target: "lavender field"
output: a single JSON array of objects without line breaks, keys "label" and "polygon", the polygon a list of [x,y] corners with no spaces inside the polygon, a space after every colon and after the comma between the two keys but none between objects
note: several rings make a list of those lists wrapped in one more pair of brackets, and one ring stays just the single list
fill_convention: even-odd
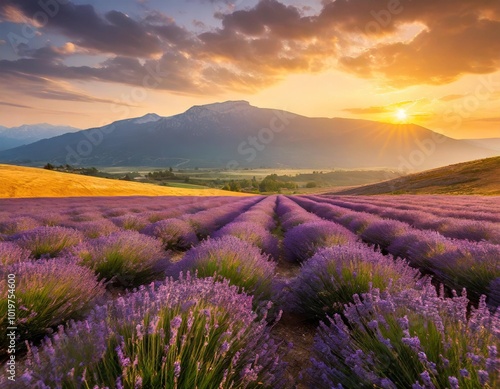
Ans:
[{"label": "lavender field", "polygon": [[499,388],[500,380],[500,198],[453,196],[277,196],[261,197],[127,197],[0,200],[0,388],[427,388]]}]

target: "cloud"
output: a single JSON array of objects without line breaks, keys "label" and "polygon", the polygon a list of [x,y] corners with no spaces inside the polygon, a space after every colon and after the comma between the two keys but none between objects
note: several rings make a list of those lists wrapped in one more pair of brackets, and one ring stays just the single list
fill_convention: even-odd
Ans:
[{"label": "cloud", "polygon": [[361,108],[346,108],[342,110],[353,114],[380,114],[389,112],[388,108],[386,107],[379,107],[373,106],[375,107]]},{"label": "cloud", "polygon": [[[378,24],[380,32],[386,34],[396,31],[399,26],[412,23],[421,23],[426,27],[415,37],[407,42],[398,42],[378,45],[369,49],[358,55],[341,57],[339,61],[342,68],[363,77],[382,77],[388,84],[398,87],[402,87],[419,84],[432,84],[437,85],[453,82],[465,74],[484,74],[493,72],[500,68],[500,3],[487,0],[479,0],[472,2],[461,0],[443,0],[438,2],[429,0],[413,1],[401,1],[401,11],[396,15],[386,16],[389,14],[379,1],[372,2],[372,11],[367,11],[365,1],[353,0],[349,2],[337,1],[326,6],[324,11],[329,8],[337,11],[348,5],[353,13],[342,26],[355,32],[355,25],[365,35],[371,31],[365,27],[377,20],[373,13],[373,9],[385,12],[385,22]],[[355,9],[363,4],[364,11],[358,14]],[[371,22],[366,18],[371,14]]]},{"label": "cloud", "polygon": [[[148,60],[143,63],[136,58],[124,57],[114,57],[107,60],[95,67],[85,66],[68,66],[64,64],[60,53],[52,47],[47,47],[31,52],[32,58],[24,58],[14,61],[0,60],[0,79],[22,79],[23,85],[29,82],[33,82],[32,90],[38,91],[40,80],[51,81],[54,88],[57,83],[52,81],[59,79],[70,81],[74,80],[87,81],[97,81],[118,83],[153,89],[160,89],[183,93],[216,93],[221,89],[209,80],[203,80],[203,69],[199,62],[191,60],[185,56],[174,52],[164,54],[159,60]],[[39,97],[44,96],[58,96],[54,93],[38,93]],[[29,85],[25,92],[32,94]],[[16,82],[12,81],[12,87],[15,88]]]},{"label": "cloud", "polygon": [[[60,33],[74,40],[79,46],[108,53],[141,57],[151,57],[162,52],[160,38],[148,31],[148,27],[134,20],[124,13],[114,10],[106,13],[102,18],[91,5],[79,5],[69,2],[54,2],[57,6],[57,12],[45,13],[46,24],[41,28]],[[22,22],[26,18],[33,21],[39,19],[34,16],[43,12],[39,2],[28,0],[5,0],[0,7],[0,15],[8,20]],[[11,15],[15,13],[15,18]]]},{"label": "cloud", "polygon": [[[2,83],[6,89],[15,93],[19,93],[43,99],[59,100],[64,101],[72,101],[86,103],[95,103],[116,104],[134,107],[134,105],[130,105],[124,102],[120,102],[110,99],[101,98],[89,95],[76,90],[66,82],[60,81],[54,81],[48,78],[20,72],[10,72],[1,75]],[[33,108],[22,104],[13,104],[9,104],[21,108]],[[7,105],[8,103],[3,104]]]},{"label": "cloud", "polygon": [[450,94],[452,95],[447,95],[440,98],[438,99],[441,101],[447,102],[457,100],[462,98],[466,96],[467,95],[461,94]]},{"label": "cloud", "polygon": [[413,106],[420,102],[424,102],[426,100],[422,99],[421,100],[409,101],[402,101],[386,105],[387,106],[377,106],[358,108],[360,107],[346,108],[342,110],[354,114],[363,114],[361,115],[368,114],[366,115],[375,114],[392,113],[396,109],[404,107],[411,105]]},{"label": "cloud", "polygon": [[[255,6],[237,10],[229,8],[216,16],[221,20],[218,28],[196,22],[197,33],[177,24],[171,16],[146,7],[141,18],[133,18],[116,9],[100,15],[92,5],[57,2],[59,9],[39,30],[61,34],[68,42],[59,47],[49,45],[32,49],[21,45],[17,49],[22,58],[12,61],[0,61],[0,74],[27,74],[54,79],[111,82],[191,94],[215,94],[226,90],[250,92],[260,90],[278,82],[290,74],[319,72],[336,68],[395,87],[404,87],[421,84],[447,84],[466,74],[484,74],[500,70],[500,2],[489,0],[418,0],[347,0],[323,1],[322,9],[314,14],[311,9],[285,4],[277,0],[259,0]],[[39,2],[27,0],[4,0],[0,6],[0,16],[17,23],[34,22],[33,16],[41,10]],[[67,58],[83,50],[88,54],[108,58],[93,66],[69,66]],[[404,35],[405,28],[416,25],[421,26],[412,37]],[[231,5],[233,1],[212,1],[207,2]]]},{"label": "cloud", "polygon": [[[322,11],[314,16],[305,16],[300,8],[289,6],[275,0],[261,0],[255,7],[221,15],[222,28],[199,35],[203,44],[199,47],[206,57],[224,60],[236,66],[242,71],[253,71],[274,82],[279,81],[284,74],[319,71],[335,66],[361,77],[377,79],[391,86],[402,87],[421,84],[444,84],[452,82],[466,74],[483,74],[493,72],[500,68],[500,3],[488,0],[479,0],[472,2],[465,0],[422,0],[418,1],[402,0],[347,0],[325,1]],[[415,37],[397,40],[403,28],[410,25],[422,26]],[[361,47],[357,47],[356,35],[361,37]]]},{"label": "cloud", "polygon": [[13,107],[20,108],[24,108],[33,109],[34,107],[26,105],[15,103],[8,102],[2,101],[0,101],[0,105],[8,106]]},{"label": "cloud", "polygon": [[499,123],[500,125],[500,117],[490,117],[488,118],[470,119],[469,118],[468,122],[480,122],[495,123]]}]

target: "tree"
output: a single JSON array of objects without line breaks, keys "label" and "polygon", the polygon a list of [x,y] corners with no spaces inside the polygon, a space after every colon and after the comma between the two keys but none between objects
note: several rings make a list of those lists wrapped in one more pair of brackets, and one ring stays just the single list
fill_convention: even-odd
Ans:
[{"label": "tree", "polygon": [[54,170],[54,166],[50,163],[47,163],[43,168],[47,170]]},{"label": "tree", "polygon": [[241,191],[241,186],[239,182],[238,181],[234,181],[232,180],[230,184],[230,190],[233,191],[237,192]]}]

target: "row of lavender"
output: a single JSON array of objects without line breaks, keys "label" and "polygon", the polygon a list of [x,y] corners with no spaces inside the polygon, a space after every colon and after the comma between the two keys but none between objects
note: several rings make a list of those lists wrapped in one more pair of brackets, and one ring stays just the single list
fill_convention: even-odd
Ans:
[{"label": "row of lavender", "polygon": [[[105,317],[112,318],[120,312],[112,302],[106,309],[112,309],[112,314],[97,317],[96,310],[85,324],[77,323],[53,337],[40,351],[32,349],[23,383],[33,385],[42,377],[53,388],[64,382],[67,387],[78,387],[83,382],[130,387],[185,386],[211,387],[209,383],[220,382],[222,387],[251,387],[255,386],[278,387],[283,386],[283,365],[278,358],[269,357],[277,350],[264,325],[269,299],[282,303],[286,309],[300,312],[313,321],[328,320],[326,315],[346,315],[342,320],[352,320],[344,309],[346,304],[366,304],[379,288],[394,295],[396,300],[409,290],[430,298],[433,290],[436,306],[444,307],[451,300],[438,297],[426,278],[420,279],[418,273],[402,261],[395,261],[357,242],[354,234],[337,224],[320,219],[285,197],[279,197],[277,206],[278,220],[284,231],[284,250],[288,260],[304,262],[300,275],[279,293],[272,284],[275,264],[265,256],[266,252],[277,256],[276,241],[268,230],[275,226],[274,210],[275,198],[268,198],[255,205],[202,244],[190,250],[180,262],[167,270],[177,277],[180,270],[197,270],[199,276],[211,276],[216,272],[216,280],[226,278],[235,286],[233,292],[247,291],[255,295],[253,306],[259,313],[260,330],[253,328],[246,340],[255,339],[249,346],[243,340],[233,349],[226,340],[218,353],[215,344],[201,352],[202,358],[195,362],[187,357],[193,353],[192,344],[185,338],[199,339],[200,333],[181,332],[185,321],[188,332],[200,319],[189,303],[179,308],[189,316],[160,319],[156,311],[136,311],[128,299],[122,306],[129,307],[127,317],[135,317],[134,321],[123,328],[114,323],[111,328],[96,325]],[[335,354],[350,349],[345,347],[335,349],[331,333],[337,331],[340,322],[336,319],[328,325],[323,323],[316,339],[313,369],[307,372],[313,379],[312,387],[333,387],[341,382],[346,387],[409,387],[402,384],[416,381],[425,388],[427,378],[436,385],[449,373],[449,382],[474,385],[483,381],[493,387],[499,382],[487,347],[471,355],[480,362],[468,368],[471,356],[445,370],[437,367],[433,353],[428,361],[415,358],[414,370],[405,377],[406,381],[394,381],[390,376],[389,365],[371,366],[373,350],[366,350],[367,365],[351,364],[355,356],[362,358],[357,349],[351,354]],[[80,361],[79,370],[70,370],[75,350],[81,350],[88,340],[101,340],[101,349],[94,348],[84,355],[97,358]],[[366,345],[376,345],[371,337],[379,339],[380,331],[372,321],[363,323],[364,316],[349,324],[351,330],[358,321],[361,329],[367,330]],[[481,318],[488,347],[494,326],[498,326],[498,316],[485,319],[489,312],[481,310]],[[439,316],[426,316],[419,312],[410,323],[415,329]],[[148,291],[147,301],[157,301],[156,305],[165,305],[164,297],[173,295],[167,281],[168,294],[156,299],[156,289]],[[428,348],[447,344],[443,341],[411,349],[418,356]],[[189,282],[180,278],[175,287],[196,288],[199,281]],[[399,349],[407,340],[396,331],[391,339]],[[169,352],[150,355],[144,351],[158,350],[164,342],[169,342]],[[355,342],[359,334],[351,333],[345,327],[345,342]],[[232,362],[214,369],[213,362],[223,360]],[[458,313],[447,325],[455,326],[454,320],[465,319]],[[454,348],[449,354],[465,355],[465,351]],[[207,366],[200,366],[204,356],[212,358]],[[470,377],[459,375],[458,366],[462,366]],[[98,376],[90,376],[86,368],[99,371]],[[150,325],[156,316],[163,325]],[[350,380],[336,373],[343,363],[342,371]],[[390,341],[386,339],[380,346],[391,348]],[[120,333],[120,340],[105,334]],[[168,306],[168,311],[179,309],[175,304]],[[206,235],[206,230],[200,229],[199,239]],[[368,293],[362,301],[353,297]],[[137,321],[136,333],[129,331]],[[205,376],[215,380],[202,383]],[[397,353],[392,352],[392,358],[399,361]],[[216,378],[210,375],[209,371],[217,371]],[[462,324],[467,327],[471,324],[465,320]],[[234,310],[224,318],[233,317]],[[140,307],[145,304],[142,294]],[[102,365],[111,359],[115,362]],[[216,329],[221,323],[216,319]]]},{"label": "row of lavender", "polygon": [[500,210],[500,201],[498,197],[483,197],[473,198],[470,196],[449,196],[427,195],[414,196],[410,195],[390,196],[345,196],[323,195],[323,197],[359,203],[383,205],[388,207],[406,210],[432,210],[432,213],[448,217],[466,218],[481,220],[500,221],[498,214]]},{"label": "row of lavender", "polygon": [[[270,288],[261,281],[272,280],[274,266],[257,246],[230,235],[241,234],[241,224],[247,224],[258,232],[274,223],[274,199],[266,199],[252,207],[261,198],[254,198],[235,204],[229,204],[196,213],[186,219],[196,233],[192,239],[204,238],[225,224],[226,233],[219,230],[220,238],[207,240],[189,251],[178,264],[169,269],[179,280],[144,289],[120,299],[95,308],[84,322],[72,322],[65,328],[61,326],[57,334],[45,340],[40,350],[32,346],[23,367],[24,372],[19,383],[2,382],[13,387],[37,386],[42,387],[79,387],[83,385],[119,387],[214,387],[250,387],[264,384],[268,387],[285,387],[283,375],[285,365],[277,355],[277,346],[270,337],[266,320]],[[62,265],[68,253],[88,260],[87,265],[103,262],[105,268],[93,267],[100,277],[115,275],[111,280],[123,285],[134,285],[145,282],[144,263],[157,254],[159,241],[131,231],[92,240],[44,254],[57,256],[52,259],[16,263],[7,269],[19,275],[22,265],[51,264],[53,270]],[[85,281],[80,273],[71,279],[68,285],[80,277],[80,289],[74,288],[64,305],[81,314],[84,308],[76,305],[76,297],[97,287]],[[165,239],[166,223],[175,219],[165,219],[147,226],[144,231]],[[131,255],[141,258],[131,261],[141,266],[124,273],[116,264],[116,257],[131,259]],[[276,252],[277,241],[260,241],[258,234],[240,236],[257,244],[262,243]],[[179,270],[195,270],[199,277],[216,275],[214,279],[184,279]],[[255,300],[264,302],[253,306],[259,308],[259,319],[252,311],[252,298],[238,295],[244,289],[255,294]],[[109,247],[109,240],[117,237],[123,238]],[[65,285],[64,274],[58,273],[59,282]],[[63,303],[52,298],[49,305]],[[46,323],[31,323],[46,329]],[[171,246],[172,242],[163,240],[165,247]],[[243,273],[254,278],[237,277]],[[230,286],[223,278],[228,278],[234,286]],[[259,273],[263,264],[269,266]],[[51,316],[61,317],[59,311]],[[233,223],[227,222],[239,215]],[[13,234],[14,245],[18,241]],[[32,335],[33,329],[25,334]],[[260,217],[260,225],[255,222]],[[126,275],[136,277],[126,279]],[[35,284],[31,281],[22,284]]]},{"label": "row of lavender", "polygon": [[[135,287],[163,277],[165,269],[170,265],[170,255],[164,248],[179,247],[188,248],[197,243],[199,238],[214,231],[259,200],[255,197],[236,201],[225,198],[213,198],[200,201],[196,204],[192,199],[163,198],[159,199],[130,199],[127,207],[113,207],[109,199],[95,200],[95,204],[53,200],[52,207],[59,205],[59,212],[46,213],[46,207],[37,207],[25,201],[14,204],[7,202],[5,209],[18,207],[20,215],[0,222],[0,229],[4,234],[0,246],[0,291],[2,295],[0,314],[2,326],[6,325],[7,311],[6,297],[7,293],[7,274],[16,274],[16,295],[20,303],[17,314],[18,328],[18,341],[35,340],[45,335],[46,331],[68,320],[80,318],[97,302],[102,300],[106,287]],[[7,332],[0,331],[0,355],[4,356]],[[62,226],[56,226],[47,222],[50,215],[52,220],[57,219]],[[141,212],[141,207],[149,209]],[[137,232],[138,227],[144,234]],[[176,214],[181,218],[172,218]],[[117,199],[118,204],[124,199]]]},{"label": "row of lavender", "polygon": [[500,306],[500,245],[484,242],[475,242],[463,239],[450,239],[435,231],[423,230],[415,228],[406,223],[391,219],[385,219],[379,216],[364,212],[355,211],[329,203],[331,201],[320,197],[308,198],[294,198],[294,200],[308,210],[326,219],[334,221],[344,226],[357,235],[365,242],[375,245],[393,255],[408,260],[412,266],[419,268],[425,273],[433,274],[437,280],[456,290],[467,288],[469,295],[476,302],[483,293],[488,296],[488,303],[492,306]]},{"label": "row of lavender", "polygon": [[500,342],[498,331],[500,320],[499,313],[492,314],[486,306],[484,298],[480,299],[479,306],[468,315],[469,300],[465,296],[449,298],[437,294],[429,278],[423,277],[403,260],[396,260],[355,241],[355,235],[339,225],[319,218],[285,197],[279,197],[277,210],[284,230],[284,247],[287,260],[301,262],[302,266],[298,276],[283,291],[285,309],[301,313],[305,319],[320,322],[313,348],[312,367],[303,371],[309,378],[309,386],[316,388],[367,388],[371,387],[392,388],[427,388],[494,387],[499,384],[499,362],[497,352]]},{"label": "row of lavender", "polygon": [[[411,206],[405,205],[398,205],[404,209],[396,207],[396,204],[391,204],[389,200],[381,201],[365,199],[361,200],[338,198],[322,199],[331,204],[346,208],[352,210],[374,214],[389,219],[393,219],[408,223],[416,228],[432,230],[450,238],[461,239],[466,239],[476,241],[487,241],[498,244],[500,243],[500,207],[496,211],[493,203],[486,212],[484,208],[480,212],[462,211],[452,211],[447,209],[445,204],[430,204],[426,206],[418,205]],[[463,208],[468,208],[464,204]]]},{"label": "row of lavender", "polygon": [[[285,232],[284,247],[289,260],[302,262],[301,271],[289,287],[285,308],[302,313],[306,319],[321,321],[314,342],[311,367],[303,373],[309,377],[309,385],[314,388],[481,388],[490,388],[500,386],[500,360],[497,355],[500,344],[500,312],[492,313],[487,306],[483,295],[479,300],[478,307],[469,312],[469,301],[465,295],[446,298],[441,290],[439,295],[428,277],[423,277],[403,260],[395,259],[354,241],[354,234],[337,224],[326,221],[298,206],[303,199],[294,198],[295,204],[281,196],[278,207]],[[313,206],[305,200],[306,205]]]}]

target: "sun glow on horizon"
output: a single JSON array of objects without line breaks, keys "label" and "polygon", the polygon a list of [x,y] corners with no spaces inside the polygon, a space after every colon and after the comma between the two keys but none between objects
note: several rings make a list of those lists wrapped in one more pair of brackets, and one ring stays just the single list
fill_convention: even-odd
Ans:
[{"label": "sun glow on horizon", "polygon": [[407,122],[407,121],[409,118],[408,112],[404,109],[398,109],[395,114],[396,118],[399,122]]}]

